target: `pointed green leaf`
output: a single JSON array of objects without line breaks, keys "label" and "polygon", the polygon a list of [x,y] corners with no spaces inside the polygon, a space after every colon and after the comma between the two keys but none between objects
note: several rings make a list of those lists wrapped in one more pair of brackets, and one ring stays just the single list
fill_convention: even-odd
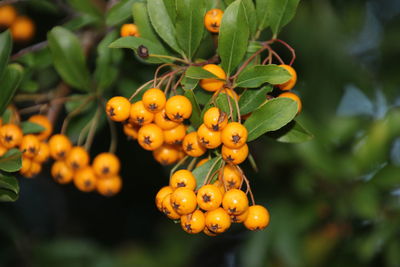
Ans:
[{"label": "pointed green leaf", "polygon": [[199,81],[198,79],[194,79],[190,78],[185,75],[186,76],[182,79],[181,84],[184,90],[193,90],[197,85]]},{"label": "pointed green leaf", "polygon": [[234,99],[230,96],[225,93],[220,93],[215,100],[216,106],[221,110],[227,114],[228,116],[232,113],[230,111],[232,107],[232,112],[233,120],[234,122],[237,118],[237,110]]},{"label": "pointed green leaf", "polygon": [[21,81],[23,74],[23,68],[18,64],[11,64],[6,67],[6,68],[0,80],[1,89],[0,90],[0,114],[3,114],[4,111],[14,95]]},{"label": "pointed green leaf", "polygon": [[294,120],[280,129],[276,131],[267,133],[268,136],[273,138],[280,142],[289,143],[300,143],[308,141],[312,139],[313,135],[305,129],[304,128],[301,124]]},{"label": "pointed green leaf", "polygon": [[253,37],[257,29],[257,17],[256,10],[254,5],[253,0],[242,0],[242,2],[243,8],[245,12],[245,16],[247,23],[249,27],[250,33],[250,37]]},{"label": "pointed green leaf", "polygon": [[0,78],[1,78],[3,74],[8,63],[9,58],[12,48],[12,40],[11,35],[9,30],[7,30],[0,34]]},{"label": "pointed green leaf", "polygon": [[0,158],[0,170],[8,172],[13,172],[17,171],[21,168],[22,164],[22,158],[21,160],[22,155],[20,151],[18,149],[12,148],[14,149],[11,149],[5,154],[1,157]]},{"label": "pointed green leaf", "polygon": [[19,188],[18,182],[16,178],[11,176],[7,176],[0,173],[0,201],[5,202],[12,202],[18,200]]},{"label": "pointed green leaf", "polygon": [[126,20],[131,16],[132,5],[139,0],[122,0],[120,1],[119,1],[113,6],[109,9],[106,15],[106,24],[109,26],[114,26],[122,23]]},{"label": "pointed green leaf", "polygon": [[148,12],[146,3],[142,2],[135,2],[132,7],[132,13],[134,21],[138,28],[140,33],[140,36],[145,39],[152,41],[156,43],[161,43],[161,39],[159,38],[152,25],[151,24],[150,19],[148,15]]},{"label": "pointed green leaf", "polygon": [[202,123],[201,112],[200,107],[197,100],[193,90],[186,90],[184,94],[190,101],[192,105],[192,114],[190,118],[190,121],[192,125],[196,128],[198,128]]},{"label": "pointed green leaf", "polygon": [[220,168],[222,163],[221,157],[216,157],[207,161],[207,162],[193,170],[193,175],[195,176],[197,184],[197,189],[199,189],[203,184],[206,178],[207,178],[207,174],[211,174],[210,175]]},{"label": "pointed green leaf", "polygon": [[191,66],[186,70],[185,75],[185,76],[194,79],[199,79],[197,80],[211,78],[220,79],[212,73],[206,70],[201,67],[197,66]]},{"label": "pointed green leaf", "polygon": [[68,4],[73,8],[78,11],[84,15],[86,14],[98,20],[102,19],[103,14],[102,13],[102,12],[97,5],[95,5],[93,1],[72,0],[71,0],[68,0]]},{"label": "pointed green leaf", "polygon": [[241,114],[247,114],[253,111],[259,107],[262,103],[266,101],[266,97],[267,93],[271,92],[273,88],[273,87],[269,85],[263,87],[259,89],[249,89],[244,92],[241,96],[239,100],[239,105]]},{"label": "pointed green leaf", "polygon": [[266,12],[268,12],[268,17],[269,23],[272,29],[273,34],[276,36],[278,34],[282,27],[289,23],[293,18],[296,12],[297,7],[300,0],[268,0],[266,6]]},{"label": "pointed green leaf", "polygon": [[20,126],[23,132],[23,134],[28,134],[39,133],[46,129],[42,126],[38,124],[29,121],[25,121],[21,123]]},{"label": "pointed green leaf", "polygon": [[256,65],[249,68],[243,71],[238,77],[236,81],[236,87],[255,88],[260,86],[265,83],[276,84],[281,84],[289,80],[291,76],[287,70],[276,65],[271,64],[269,65]]},{"label": "pointed green leaf", "polygon": [[258,26],[258,30],[262,30],[268,27],[269,23],[269,19],[268,18],[269,12],[267,11],[268,7],[268,0],[256,0],[256,10]]}]

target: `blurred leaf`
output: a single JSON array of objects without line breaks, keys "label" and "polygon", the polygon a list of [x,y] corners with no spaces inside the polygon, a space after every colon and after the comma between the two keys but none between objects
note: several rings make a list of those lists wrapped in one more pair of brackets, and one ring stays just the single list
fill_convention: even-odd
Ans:
[{"label": "blurred leaf", "polygon": [[237,117],[237,111],[234,99],[230,96],[225,93],[220,93],[215,100],[215,103],[218,108],[229,116],[231,114],[230,111],[231,106],[232,108],[232,116],[233,116],[232,120],[235,121],[236,121]]},{"label": "blurred leaf", "polygon": [[39,124],[28,121],[23,121],[25,122],[21,122],[20,126],[22,130],[24,135],[28,134],[39,133],[46,129],[40,125]]},{"label": "blurred leaf", "polygon": [[114,26],[120,24],[129,18],[131,15],[132,5],[138,0],[121,0],[109,9],[106,15],[106,24],[109,26]]},{"label": "blurred leaf", "polygon": [[246,52],[249,36],[249,26],[246,21],[245,12],[242,4],[242,0],[237,0],[228,7],[225,11],[222,20],[218,40],[218,53],[221,58],[221,65],[228,77],[232,73],[235,68],[239,65],[243,58]]},{"label": "blurred leaf", "polygon": [[191,114],[190,120],[191,124],[196,128],[198,128],[202,123],[201,112],[200,107],[198,103],[195,95],[193,91],[194,90],[186,90],[184,94],[190,101],[192,105],[192,116]]},{"label": "blurred leaf", "polygon": [[[72,142],[76,142],[81,132],[84,138],[85,137],[87,136],[87,130],[86,132],[82,132],[82,129],[89,124],[92,123],[93,119],[94,118],[96,113],[97,107],[96,105],[91,105],[91,107],[86,111],[73,118],[70,122],[68,126],[67,133],[68,137],[70,138]],[[104,112],[103,111],[97,123],[96,132],[100,130],[104,131],[102,128],[106,122],[106,117]]]},{"label": "blurred leaf", "polygon": [[256,10],[258,26],[258,30],[262,30],[268,27],[269,23],[268,14],[269,16],[268,7],[268,1],[266,0],[256,0]]},{"label": "blurred leaf", "polygon": [[351,85],[345,87],[345,92],[338,106],[337,111],[337,115],[342,116],[353,116],[362,115],[373,116],[374,110],[373,104],[367,96],[359,89]]},{"label": "blurred leaf", "polygon": [[3,113],[1,117],[3,125],[4,124],[5,124],[9,123],[12,115],[12,112],[10,108],[7,108]]},{"label": "blurred leaf", "polygon": [[22,164],[21,153],[18,149],[13,148],[8,151],[1,157],[0,158],[0,170],[2,170],[8,172],[13,172],[17,171],[21,168]]},{"label": "blurred leaf", "polygon": [[248,131],[248,141],[251,141],[266,133],[266,132],[278,130],[290,122],[296,116],[297,112],[297,103],[289,98],[277,98],[270,100],[262,106],[253,112],[251,116],[248,118],[244,124]]},{"label": "blurred leaf", "polygon": [[69,113],[73,111],[81,106],[83,106],[82,112],[85,112],[90,109],[93,109],[96,104],[96,102],[93,98],[93,100],[88,102],[88,97],[92,97],[90,95],[84,94],[71,94],[70,97],[69,101],[66,102],[65,107],[67,112]]},{"label": "blurred leaf", "polygon": [[272,86],[268,85],[258,89],[250,89],[243,91],[245,92],[241,94],[239,101],[240,113],[243,114],[247,114],[253,111],[259,107],[262,103],[266,101],[266,97],[267,93],[271,92],[273,88]]},{"label": "blurred leaf", "polygon": [[312,139],[313,137],[314,136],[305,129],[303,127],[299,122],[293,120],[289,123],[280,129],[276,131],[267,133],[268,136],[273,138],[280,142],[287,143],[300,143],[308,141]]},{"label": "blurred leaf", "polygon": [[209,78],[220,79],[212,73],[206,70],[201,67],[195,66],[191,66],[186,70],[185,75],[185,77],[188,77],[194,79],[204,79]]},{"label": "blurred leaf", "polygon": [[249,27],[249,31],[250,37],[251,39],[253,37],[257,29],[257,15],[254,4],[253,0],[242,0],[243,9],[245,14],[246,21]]},{"label": "blurred leaf", "polygon": [[290,22],[293,18],[296,12],[297,6],[300,0],[268,0],[267,3],[267,7],[266,12],[268,12],[268,19],[274,36],[276,36],[282,28],[284,26]]},{"label": "blurred leaf", "polygon": [[16,91],[21,81],[23,74],[23,68],[18,64],[13,63],[15,64],[11,64],[6,67],[5,71],[0,79],[1,90],[0,91],[0,114],[3,114],[4,111],[10,102]]},{"label": "blurred leaf", "polygon": [[6,67],[8,63],[9,58],[12,48],[12,38],[9,30],[7,30],[0,34],[0,79],[1,79],[3,74],[4,74]]},{"label": "blurred leaf", "polygon": [[392,145],[390,156],[391,161],[394,165],[399,166],[400,166],[400,138],[396,138]]},{"label": "blurred leaf", "polygon": [[195,176],[197,185],[197,189],[198,189],[202,186],[204,182],[207,177],[207,174],[211,174],[210,175],[220,168],[222,163],[221,158],[222,157],[216,157],[207,161],[207,162],[193,170],[193,175]]},{"label": "blurred leaf", "polygon": [[134,22],[137,26],[140,32],[140,36],[145,39],[149,40],[155,43],[159,43],[162,41],[161,40],[156,33],[152,25],[151,24],[148,14],[147,6],[145,2],[135,2],[132,7],[132,12],[134,20]]},{"label": "blurred leaf", "polygon": [[4,175],[0,173],[0,201],[3,202],[13,202],[17,200],[18,198],[19,190],[19,186],[17,181],[15,177],[9,176]]},{"label": "blurred leaf", "polygon": [[90,82],[89,71],[86,65],[85,58],[82,47],[77,37],[71,32],[63,27],[57,26],[52,29],[48,34],[48,41],[54,64],[56,69],[64,81],[74,87],[83,91],[90,91]]},{"label": "blurred leaf", "polygon": [[260,86],[265,83],[276,84],[281,84],[288,81],[291,77],[288,71],[276,65],[271,64],[269,65],[256,65],[249,68],[240,73],[236,81],[236,87],[255,88]]},{"label": "blurred leaf", "polygon": [[69,5],[76,10],[82,13],[83,14],[87,14],[99,20],[101,19],[103,15],[101,10],[95,4],[93,1],[72,0],[71,0],[68,0]]},{"label": "blurred leaf", "polygon": [[204,17],[206,10],[205,11],[204,1],[200,0],[176,0],[177,8],[176,31],[178,42],[180,46],[183,50],[189,59],[192,59],[200,44],[202,39],[204,28]]},{"label": "blurred leaf", "polygon": [[88,15],[80,15],[80,16],[72,18],[73,19],[69,20],[64,24],[62,26],[67,29],[71,31],[75,31],[87,26],[94,24],[99,21],[95,17]]},{"label": "blurred leaf", "polygon": [[351,201],[354,213],[364,219],[373,219],[377,217],[379,210],[379,198],[378,193],[375,187],[370,184],[362,184],[357,187],[352,194]]}]

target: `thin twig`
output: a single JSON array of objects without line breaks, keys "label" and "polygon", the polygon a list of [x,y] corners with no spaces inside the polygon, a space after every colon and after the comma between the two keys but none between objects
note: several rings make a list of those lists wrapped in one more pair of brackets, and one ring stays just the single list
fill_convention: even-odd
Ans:
[{"label": "thin twig", "polygon": [[294,48],[284,41],[280,39],[274,39],[274,41],[276,41],[282,44],[291,52],[292,56],[292,58],[289,65],[292,65],[294,62],[296,58],[296,53]]},{"label": "thin twig", "polygon": [[87,99],[80,104],[80,105],[67,115],[63,122],[61,130],[61,134],[65,134],[69,123],[72,118],[81,113],[81,112],[87,105],[92,98],[93,100],[94,95],[90,95],[86,98]]},{"label": "thin twig", "polygon": [[102,109],[100,105],[99,105],[93,118],[92,119],[91,126],[84,146],[86,151],[90,151],[91,146],[93,142],[97,126],[97,125],[99,121]]},{"label": "thin twig", "polygon": [[26,54],[31,52],[35,52],[40,50],[46,47],[48,43],[47,41],[44,41],[40,42],[31,46],[24,48],[20,50],[15,54],[11,56],[11,60],[15,60]]},{"label": "thin twig", "polygon": [[170,178],[172,175],[177,169],[178,168],[187,160],[189,156],[186,156],[180,160],[171,170],[170,173]]}]

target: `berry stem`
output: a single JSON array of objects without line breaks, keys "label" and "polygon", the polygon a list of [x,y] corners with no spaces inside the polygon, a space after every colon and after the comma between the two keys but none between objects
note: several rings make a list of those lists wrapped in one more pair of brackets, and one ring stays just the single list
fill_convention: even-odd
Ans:
[{"label": "berry stem", "polygon": [[171,63],[168,63],[164,64],[158,67],[157,68],[155,72],[153,82],[154,80],[153,85],[153,87],[156,88],[156,83],[158,76],[159,71],[163,68],[167,66],[176,66],[176,65]]},{"label": "berry stem", "polygon": [[196,162],[197,162],[197,158],[195,156],[190,162],[187,168],[189,171],[192,171],[195,166]]},{"label": "berry stem", "polygon": [[263,47],[258,50],[244,62],[238,70],[234,75],[230,77],[230,80],[235,80],[238,76],[253,60],[256,56],[260,54],[264,51],[268,49],[269,46],[268,45],[264,45]]},{"label": "berry stem", "polygon": [[292,65],[294,62],[296,58],[296,53],[294,48],[284,41],[280,39],[275,38],[275,39],[272,40],[275,41],[276,41],[282,44],[291,52],[292,56],[292,58],[289,64],[290,65]]},{"label": "berry stem", "polygon": [[220,156],[218,156],[215,161],[210,168],[204,180],[203,185],[207,184],[207,182],[210,178],[210,176],[212,172],[215,167],[222,159],[222,157]]},{"label": "berry stem", "polygon": [[170,178],[174,172],[190,157],[188,156],[186,156],[180,160],[171,170],[170,173]]},{"label": "berry stem", "polygon": [[93,118],[91,122],[91,126],[89,130],[87,138],[84,146],[86,151],[90,151],[90,148],[93,142],[97,126],[98,122],[99,121],[102,109],[100,105],[99,105]]},{"label": "berry stem", "polygon": [[238,165],[234,165],[240,173],[242,178],[242,181],[245,181],[246,185],[246,194],[250,194],[251,199],[252,203],[252,205],[255,205],[254,195],[253,195],[250,185],[249,181],[245,175],[243,171]]},{"label": "berry stem", "polygon": [[114,154],[115,154],[118,142],[118,138],[116,129],[115,124],[109,117],[110,116],[105,116],[107,117],[107,121],[109,125],[110,130],[111,140],[108,152]]}]

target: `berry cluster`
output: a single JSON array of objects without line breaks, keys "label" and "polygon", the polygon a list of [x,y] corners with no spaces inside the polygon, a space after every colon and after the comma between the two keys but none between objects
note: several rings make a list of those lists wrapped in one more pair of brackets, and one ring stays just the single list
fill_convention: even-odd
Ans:
[{"label": "berry cluster", "polygon": [[18,42],[25,42],[31,40],[35,33],[35,25],[33,21],[29,17],[25,16],[19,16],[17,10],[13,6],[9,5],[0,6],[0,28],[10,28],[13,39]]}]

